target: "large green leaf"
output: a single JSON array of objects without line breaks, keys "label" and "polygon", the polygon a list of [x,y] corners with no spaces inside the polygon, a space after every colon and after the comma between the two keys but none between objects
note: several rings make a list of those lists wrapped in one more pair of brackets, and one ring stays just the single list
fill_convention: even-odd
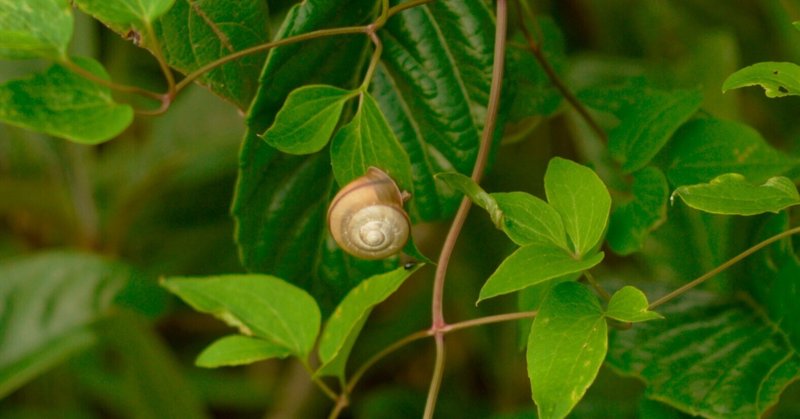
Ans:
[{"label": "large green leaf", "polygon": [[598,88],[583,92],[580,97],[593,107],[613,113],[621,122],[610,132],[608,147],[610,154],[621,163],[624,172],[630,173],[645,167],[667,142],[674,132],[698,110],[702,101],[702,95],[697,90],[678,90],[666,91],[654,89],[647,86],[644,81],[635,79],[622,86],[609,88]]},{"label": "large green leaf", "polygon": [[304,358],[309,354],[318,334],[321,320],[319,309],[314,299],[304,291],[278,278],[265,275],[226,275],[204,278],[177,277],[164,280],[162,285],[181,298],[197,310],[214,315],[245,334],[263,338],[291,351],[296,356]]},{"label": "large green leaf", "polygon": [[[326,209],[333,192],[333,180],[328,153],[322,152],[307,156],[291,156],[280,153],[257,136],[270,126],[289,93],[296,88],[311,83],[327,84],[342,87],[354,86],[367,50],[368,40],[361,35],[319,39],[281,47],[271,51],[260,78],[260,87],[248,115],[248,128],[240,154],[239,175],[232,210],[236,223],[236,239],[243,265],[249,270],[274,274],[300,286],[313,294],[324,312],[330,312],[345,294],[361,279],[384,269],[383,262],[362,262],[341,252],[327,234],[324,226]],[[345,26],[364,22],[375,3],[369,0],[356,0],[337,2],[310,0],[292,7],[276,38],[282,38],[326,27]]]},{"label": "large green leaf", "polygon": [[777,212],[785,208],[800,204],[800,195],[792,181],[784,177],[775,177],[768,179],[763,185],[754,185],[746,180],[743,176],[735,173],[729,173],[715,178],[708,183],[695,185],[681,186],[673,192],[673,196],[679,196],[689,207],[716,214],[745,215],[754,215],[769,212]]},{"label": "large green leaf", "polygon": [[764,88],[766,96],[772,98],[794,95],[800,95],[800,67],[796,64],[788,62],[761,62],[741,69],[729,76],[725,81],[722,87],[724,92],[733,89],[749,86],[754,86],[759,85]]},{"label": "large green leaf", "polygon": [[130,270],[125,266],[88,254],[55,252],[45,253],[6,263],[0,267],[0,363],[0,399],[32,378],[95,342],[95,335],[88,326],[106,314],[115,296],[124,286],[130,275]]},{"label": "large green leaf", "polygon": [[331,145],[331,162],[336,180],[342,187],[358,177],[364,175],[371,166],[378,167],[385,171],[397,183],[401,190],[408,191],[413,191],[413,185],[411,175],[411,163],[408,156],[395,136],[373,97],[368,92],[361,95],[360,106],[354,117],[349,123],[342,127],[333,139]]},{"label": "large green leaf", "polygon": [[[133,121],[133,109],[129,106],[115,103],[109,89],[76,74],[59,64],[55,64],[45,71],[24,79],[13,80],[0,85],[0,121],[85,144],[95,144],[111,139],[123,131]],[[74,58],[75,63],[102,79],[109,79],[108,75],[98,62],[85,58]]]},{"label": "large green leaf", "polygon": [[384,274],[374,276],[365,280],[358,286],[349,292],[330,317],[327,322],[321,336],[319,346],[319,357],[322,364],[316,374],[321,375],[331,375],[344,378],[346,363],[354,342],[362,328],[373,307],[382,302],[396,291],[404,281],[423,265],[419,264],[410,269],[400,268]]},{"label": "large green leaf", "polygon": [[531,329],[527,352],[528,374],[530,379],[533,398],[537,405],[540,419],[565,418],[582,397],[595,378],[605,357],[607,349],[607,327],[603,311],[596,296],[584,286],[574,282],[565,282],[555,286],[545,299]]},{"label": "large green leaf", "polygon": [[338,123],[345,103],[356,92],[325,85],[307,85],[292,91],[287,98],[283,106],[278,113],[273,124],[262,136],[267,143],[283,152],[291,154],[308,154],[317,152],[327,145]]},{"label": "large green leaf", "polygon": [[433,180],[436,173],[451,171],[470,174],[476,157],[485,116],[491,81],[494,24],[491,10],[485,2],[466,2],[459,0],[439,0],[423,6],[407,10],[389,20],[386,27],[379,32],[384,48],[382,63],[375,75],[371,91],[379,103],[390,125],[411,159],[413,173],[415,197],[411,203],[422,220],[440,219],[451,215],[458,206],[460,195]]},{"label": "large green leaf", "polygon": [[511,192],[507,193],[494,193],[490,196],[495,199],[499,208],[502,212],[502,228],[513,242],[521,246],[536,243],[548,243],[553,244],[565,250],[569,249],[566,239],[565,229],[560,215],[553,207],[535,196],[522,192]]},{"label": "large green leaf", "polygon": [[691,414],[712,418],[760,418],[768,408],[777,402],[783,389],[798,376],[800,369],[800,357],[791,347],[782,333],[762,315],[759,309],[746,302],[720,302],[712,295],[700,292],[689,292],[676,302],[661,307],[666,320],[637,325],[629,330],[612,333],[608,358],[608,364],[621,373],[641,378],[647,385],[646,396],[667,403]]},{"label": "large green leaf", "polygon": [[608,221],[611,202],[609,193],[601,179],[590,169],[584,166],[562,158],[557,157],[550,160],[544,179],[546,195],[549,203],[561,216],[566,231],[572,243],[575,253],[579,256],[585,255],[598,244],[605,232]]},{"label": "large green leaf", "polygon": [[273,358],[284,358],[290,355],[290,351],[286,348],[275,343],[262,339],[240,335],[230,335],[217,340],[203,350],[196,360],[196,365],[208,368],[213,368],[223,366],[231,366],[244,365],[263,360]]},{"label": "large green leaf", "polygon": [[119,32],[126,32],[130,30],[144,31],[151,25],[153,21],[166,12],[167,12],[176,0],[74,0],[75,4],[87,13],[93,16]]},{"label": "large green leaf", "polygon": [[[234,7],[228,2],[213,0],[176,0],[174,6],[154,23],[154,33],[164,55],[171,66],[184,73],[188,73],[222,57],[269,41],[269,15],[266,2],[259,0],[237,0]],[[215,93],[232,102],[241,110],[246,110],[256,92],[258,77],[266,57],[266,52],[241,57],[206,73],[199,79],[199,83],[207,86]],[[152,49],[152,42],[145,38],[144,46]]]},{"label": "large green leaf", "polygon": [[649,233],[666,220],[666,213],[669,190],[667,181],[663,173],[652,165],[634,173],[631,188],[630,195],[618,200],[610,218],[607,240],[610,248],[618,254],[626,255],[637,251],[641,249]]},{"label": "large green leaf", "polygon": [[598,264],[603,260],[604,254],[600,252],[581,259],[576,259],[566,251],[552,244],[534,243],[518,249],[502,262],[498,268],[489,278],[481,289],[478,302],[489,298],[519,290],[541,283],[548,280],[570,274],[587,270]]},{"label": "large green leaf", "polygon": [[677,186],[706,182],[724,173],[738,173],[755,182],[761,182],[772,176],[780,175],[798,165],[800,161],[793,159],[771,147],[756,130],[742,123],[715,119],[698,119],[687,123],[679,129],[666,149],[670,163],[667,169],[667,174],[671,183]]},{"label": "large green leaf", "polygon": [[66,58],[67,47],[72,36],[74,23],[69,0],[0,0],[0,59],[20,59],[41,57],[52,59],[61,59]]}]

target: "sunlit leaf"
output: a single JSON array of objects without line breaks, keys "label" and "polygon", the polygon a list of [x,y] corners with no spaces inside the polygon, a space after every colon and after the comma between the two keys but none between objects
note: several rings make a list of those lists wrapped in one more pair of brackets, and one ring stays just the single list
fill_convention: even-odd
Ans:
[{"label": "sunlit leaf", "polygon": [[607,326],[602,309],[596,296],[584,286],[574,282],[565,282],[554,287],[545,299],[531,329],[527,352],[528,374],[530,379],[533,399],[537,405],[539,417],[545,419],[566,417],[582,397],[595,378],[605,357],[607,349]]},{"label": "sunlit leaf", "polygon": [[163,286],[199,311],[213,315],[230,325],[238,328],[241,333],[265,339],[290,351],[294,355],[304,358],[308,355],[315,342],[321,321],[319,309],[314,299],[301,289],[278,278],[265,275],[225,275],[221,276],[190,278],[186,277],[176,277],[163,280]]},{"label": "sunlit leaf", "polygon": [[640,322],[658,319],[663,319],[663,316],[653,311],[648,311],[648,300],[644,293],[640,290],[632,286],[626,286],[613,294],[609,302],[605,315],[610,318],[624,322]]},{"label": "sunlit leaf", "polygon": [[741,69],[729,76],[725,81],[722,87],[723,92],[733,89],[750,86],[761,86],[765,91],[766,96],[772,98],[794,95],[800,95],[800,67],[796,64],[788,62],[761,62]]},{"label": "sunlit leaf", "polygon": [[125,31],[133,29],[144,31],[157,18],[169,10],[176,0],[74,0],[75,4],[84,11],[118,31]]},{"label": "sunlit leaf", "polygon": [[319,151],[328,143],[340,117],[345,101],[354,95],[351,91],[324,85],[308,85],[297,89],[290,93],[281,109],[277,114],[273,125],[261,136],[267,143],[281,151],[292,154],[309,154]]},{"label": "sunlit leaf", "polygon": [[710,183],[678,187],[673,193],[673,197],[678,196],[690,207],[707,212],[718,214],[741,215],[754,215],[769,212],[777,212],[785,208],[800,204],[800,196],[794,183],[786,177],[775,177],[768,179],[763,185],[754,185],[738,174],[730,173],[714,178]]},{"label": "sunlit leaf", "polygon": [[[96,144],[114,138],[132,123],[134,113],[130,106],[115,103],[109,89],[74,73],[61,65],[55,64],[45,71],[23,79],[8,81],[0,86],[0,121],[84,144]],[[74,58],[75,62],[89,72],[100,78],[109,79],[108,75],[100,64],[94,60],[83,58]]]},{"label": "sunlit leaf", "polygon": [[584,255],[597,245],[605,232],[608,221],[611,202],[609,193],[601,179],[590,169],[584,166],[555,156],[550,162],[544,177],[546,195],[549,203],[561,216],[565,229],[571,240],[575,253],[580,256]]},{"label": "sunlit leaf", "polygon": [[502,228],[513,242],[521,246],[536,243],[551,243],[565,250],[569,250],[563,223],[560,215],[553,207],[535,196],[522,192],[511,192],[507,193],[494,193],[490,195],[496,202],[503,215],[502,220]]},{"label": "sunlit leaf", "polygon": [[72,36],[74,23],[69,0],[0,0],[0,59],[20,59],[41,57],[52,59],[61,59],[66,57],[67,47]]},{"label": "sunlit leaf", "polygon": [[206,348],[203,351],[197,358],[195,362],[198,366],[209,368],[213,368],[223,366],[231,366],[244,365],[267,359],[276,358],[284,358],[291,354],[287,348],[269,341],[257,338],[240,335],[232,335],[218,339]]}]

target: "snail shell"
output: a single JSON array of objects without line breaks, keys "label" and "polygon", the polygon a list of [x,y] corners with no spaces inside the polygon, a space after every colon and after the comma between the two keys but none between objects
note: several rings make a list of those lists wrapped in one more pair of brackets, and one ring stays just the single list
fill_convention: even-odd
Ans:
[{"label": "snail shell", "polygon": [[327,217],[331,234],[342,249],[351,254],[366,259],[382,259],[399,252],[407,243],[411,226],[409,218],[402,205],[407,195],[401,192],[393,180],[385,172],[371,166],[365,175],[352,181],[340,190],[333,199],[329,208]]}]

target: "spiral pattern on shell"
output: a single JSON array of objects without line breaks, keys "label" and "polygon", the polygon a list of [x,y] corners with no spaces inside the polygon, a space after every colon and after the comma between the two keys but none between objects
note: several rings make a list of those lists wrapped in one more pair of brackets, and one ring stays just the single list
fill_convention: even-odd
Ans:
[{"label": "spiral pattern on shell", "polygon": [[410,221],[403,208],[403,196],[396,185],[386,173],[371,167],[366,174],[345,186],[334,198],[328,212],[328,221],[331,234],[341,248],[353,255],[367,259],[382,259],[397,253],[402,250],[409,238]]}]

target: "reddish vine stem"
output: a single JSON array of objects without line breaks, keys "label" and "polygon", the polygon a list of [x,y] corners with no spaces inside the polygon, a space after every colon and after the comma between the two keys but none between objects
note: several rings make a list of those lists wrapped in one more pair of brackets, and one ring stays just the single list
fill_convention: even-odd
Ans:
[{"label": "reddish vine stem", "polygon": [[800,233],[800,227],[796,227],[775,235],[751,247],[720,265],[688,283],[656,300],[647,307],[649,311],[681,295],[720,273],[747,257],[761,249],[775,242],[792,235]]},{"label": "reddish vine stem", "polygon": [[[471,202],[467,197],[463,198],[446,238],[441,251],[434,279],[432,303],[432,323],[431,330],[435,337],[436,351],[436,359],[423,418],[432,419],[443,375],[445,355],[444,332],[447,326],[443,311],[443,299],[444,287],[449,261],[471,206]],[[489,102],[478,153],[471,177],[476,183],[480,182],[487,163],[493,137],[499,105],[503,74],[507,24],[507,0],[498,0],[496,7],[496,25],[492,79]]]},{"label": "reddish vine stem", "polygon": [[[520,24],[520,28],[527,43],[527,49],[531,51],[535,58],[547,75],[550,81],[567,101],[579,114],[602,141],[608,143],[608,136],[590,114],[586,108],[577,98],[561,79],[545,56],[541,48],[541,42],[536,41],[526,26],[525,20],[522,13],[519,14]],[[531,20],[535,21],[533,13],[524,2],[518,1],[521,10],[530,15]]]}]

